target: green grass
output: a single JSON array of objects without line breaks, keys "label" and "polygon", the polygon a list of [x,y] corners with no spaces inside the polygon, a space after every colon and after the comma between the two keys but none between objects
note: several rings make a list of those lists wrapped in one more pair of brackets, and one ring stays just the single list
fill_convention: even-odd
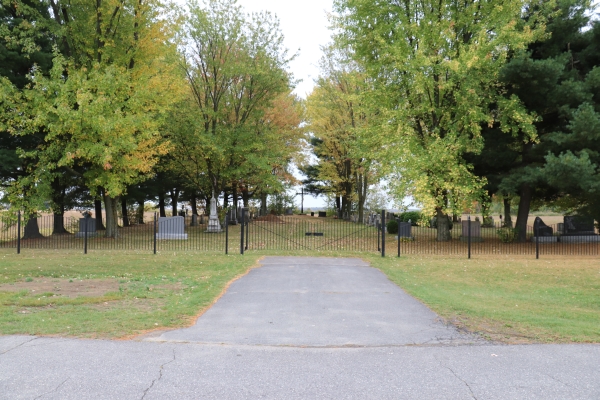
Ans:
[{"label": "green grass", "polygon": [[25,290],[18,292],[0,291],[0,334],[64,335],[82,337],[116,338],[139,333],[153,328],[187,326],[193,321],[193,317],[212,303],[231,280],[247,271],[256,262],[257,257],[230,256],[219,254],[172,252],[154,255],[143,253],[139,254],[116,251],[98,251],[84,255],[79,252],[36,250],[26,250],[20,256],[2,249],[0,253],[0,283],[23,282],[42,279],[59,279],[64,282],[91,279],[107,279],[118,283],[119,290],[92,297],[63,297],[50,292],[38,294]]},{"label": "green grass", "polygon": [[520,257],[480,257],[476,259],[452,258],[437,256],[411,256],[402,258],[367,256],[366,260],[381,270],[394,282],[448,320],[456,324],[481,333],[493,339],[508,342],[600,342],[600,262],[597,258],[557,257],[542,260]]},{"label": "green grass", "polygon": [[372,252],[355,252],[249,251],[244,256],[189,252],[164,252],[155,256],[146,252],[93,251],[86,255],[72,251],[26,250],[20,255],[13,254],[13,249],[0,250],[0,283],[36,281],[42,278],[60,279],[64,282],[94,279],[110,279],[119,289],[90,297],[67,297],[48,290],[35,294],[25,290],[18,292],[0,292],[0,333],[73,336],[82,337],[118,338],[157,328],[174,328],[189,325],[197,315],[214,301],[232,279],[246,272],[262,255],[283,255],[361,257],[383,272],[394,282],[449,321],[497,340],[508,342],[600,342],[600,259],[589,257],[555,257],[537,260],[530,256],[519,257],[481,256],[468,260],[464,257],[425,256],[381,257]]}]

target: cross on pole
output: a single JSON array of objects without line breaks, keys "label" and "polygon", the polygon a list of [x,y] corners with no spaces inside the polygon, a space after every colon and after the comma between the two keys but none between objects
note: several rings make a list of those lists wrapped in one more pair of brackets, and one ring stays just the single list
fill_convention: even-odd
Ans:
[{"label": "cross on pole", "polygon": [[296,195],[301,195],[301,214],[304,214],[303,209],[304,192],[304,188],[302,185],[301,190],[301,192],[300,193],[296,193]]}]

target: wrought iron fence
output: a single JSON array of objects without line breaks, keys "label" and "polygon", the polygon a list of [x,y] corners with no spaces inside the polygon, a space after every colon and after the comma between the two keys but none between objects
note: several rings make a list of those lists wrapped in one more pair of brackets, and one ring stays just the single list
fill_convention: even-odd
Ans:
[{"label": "wrought iron fence", "polygon": [[368,223],[333,218],[302,215],[286,216],[268,215],[251,219],[244,209],[236,221],[229,221],[230,213],[216,226],[209,226],[207,218],[203,216],[167,218],[152,217],[126,224],[119,218],[115,237],[105,237],[105,231],[97,229],[94,219],[67,217],[57,220],[51,215],[44,215],[25,221],[13,215],[0,216],[0,248],[31,249],[68,249],[85,251],[92,250],[131,250],[149,252],[174,251],[193,251],[233,253],[260,250],[284,250],[314,252],[324,251],[353,252],[379,252],[384,256],[397,256],[410,254],[465,255],[529,255],[538,257],[549,255],[598,255],[600,251],[600,237],[596,229],[593,234],[581,235],[565,235],[560,225],[549,225],[553,229],[545,232],[547,236],[537,235],[530,225],[524,234],[526,241],[518,241],[518,231],[497,224],[486,226],[474,221],[465,221],[454,223],[447,240],[440,241],[435,228],[398,222],[398,233],[386,233],[386,212],[368,219]]}]

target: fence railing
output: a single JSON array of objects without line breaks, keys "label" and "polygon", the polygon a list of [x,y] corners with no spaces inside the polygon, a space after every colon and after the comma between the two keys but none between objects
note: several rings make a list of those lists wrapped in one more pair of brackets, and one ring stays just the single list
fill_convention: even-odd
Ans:
[{"label": "fence railing", "polygon": [[207,216],[159,218],[155,215],[140,221],[133,221],[127,226],[123,226],[123,220],[119,219],[115,237],[107,238],[104,230],[97,229],[94,219],[65,217],[57,221],[53,215],[39,216],[26,222],[20,217],[0,217],[0,248],[39,249],[100,250],[133,250],[147,252],[176,251],[193,251],[233,253],[258,250],[283,250],[317,252],[323,251],[354,252],[379,252],[384,256],[395,256],[415,254],[462,255],[466,257],[485,254],[500,255],[530,255],[538,257],[552,255],[600,255],[600,236],[597,231],[592,235],[563,235],[558,225],[551,225],[553,234],[546,236],[536,235],[531,225],[524,234],[526,241],[519,241],[518,231],[496,224],[487,226],[477,223],[464,221],[453,224],[448,240],[439,241],[437,228],[400,224],[398,233],[386,233],[385,212],[367,224],[339,219],[304,216],[284,216],[270,215],[249,219],[245,211],[234,226],[229,222],[229,213],[224,221],[219,221],[219,226],[210,226]]}]

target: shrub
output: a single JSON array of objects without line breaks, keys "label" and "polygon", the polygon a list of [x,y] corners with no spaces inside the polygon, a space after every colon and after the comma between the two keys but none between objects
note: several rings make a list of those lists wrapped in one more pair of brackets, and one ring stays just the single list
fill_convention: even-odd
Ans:
[{"label": "shrub", "polygon": [[413,226],[417,226],[422,219],[423,217],[422,213],[418,211],[407,211],[409,212],[405,212],[401,213],[399,217],[401,222],[408,222],[410,219],[412,227]]},{"label": "shrub", "polygon": [[503,227],[505,228],[497,229],[497,234],[501,242],[506,243],[511,243],[516,241],[518,236],[518,230],[517,228],[513,228]]},{"label": "shrub", "polygon": [[398,232],[398,224],[396,220],[394,219],[393,219],[387,222],[387,233],[393,234],[397,234]]}]

